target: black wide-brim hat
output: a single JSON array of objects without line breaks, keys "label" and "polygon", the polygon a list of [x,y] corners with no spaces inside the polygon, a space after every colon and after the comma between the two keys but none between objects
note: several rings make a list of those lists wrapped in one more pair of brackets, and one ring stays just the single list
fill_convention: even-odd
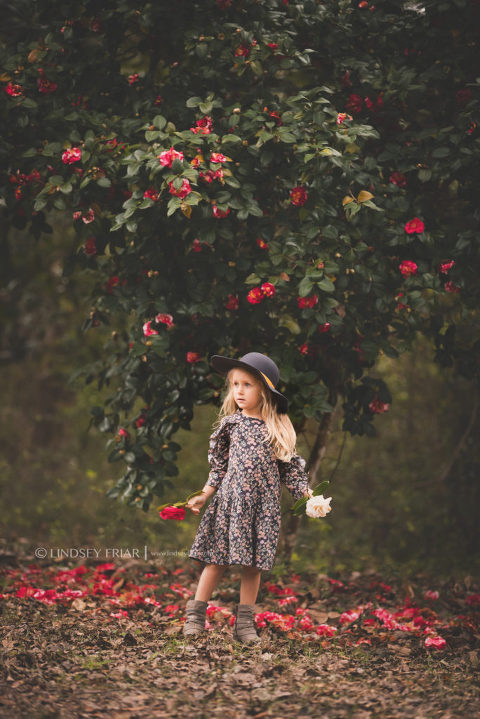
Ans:
[{"label": "black wide-brim hat", "polygon": [[288,399],[276,389],[279,379],[279,370],[274,361],[265,355],[257,352],[251,352],[244,355],[239,359],[235,359],[217,355],[213,355],[210,360],[211,364],[215,371],[225,375],[233,368],[242,368],[259,377],[271,392],[278,409],[279,413],[288,413]]}]

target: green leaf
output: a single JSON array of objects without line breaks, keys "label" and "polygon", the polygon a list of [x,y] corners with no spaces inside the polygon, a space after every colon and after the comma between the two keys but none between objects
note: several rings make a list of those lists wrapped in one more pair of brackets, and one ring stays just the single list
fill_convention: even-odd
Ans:
[{"label": "green leaf", "polygon": [[333,292],[335,289],[335,285],[329,278],[325,277],[320,281],[316,283],[316,284],[320,290],[321,290],[328,293]]}]

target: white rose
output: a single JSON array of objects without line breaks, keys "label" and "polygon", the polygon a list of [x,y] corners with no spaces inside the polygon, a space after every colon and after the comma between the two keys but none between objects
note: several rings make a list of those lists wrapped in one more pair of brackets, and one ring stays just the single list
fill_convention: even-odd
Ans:
[{"label": "white rose", "polygon": [[311,517],[316,518],[321,517],[325,517],[327,513],[331,511],[330,502],[333,497],[324,498],[323,495],[317,495],[310,498],[306,503],[306,514]]}]

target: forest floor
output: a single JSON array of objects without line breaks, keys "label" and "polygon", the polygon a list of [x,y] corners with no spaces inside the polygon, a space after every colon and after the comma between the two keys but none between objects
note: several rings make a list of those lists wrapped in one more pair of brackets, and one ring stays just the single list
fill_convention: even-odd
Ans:
[{"label": "forest floor", "polygon": [[190,565],[170,566],[134,561],[121,564],[40,562],[4,557],[0,574],[0,622],[2,627],[0,674],[0,716],[12,719],[65,719],[73,717],[121,719],[211,717],[283,719],[312,716],[327,719],[468,718],[480,715],[479,677],[480,597],[478,584],[471,578],[435,581],[422,575],[405,580],[355,572],[347,577],[330,577],[324,574],[291,574],[262,581],[257,601],[256,621],[261,641],[256,645],[242,645],[232,639],[232,612],[238,599],[239,575],[235,566],[227,572],[209,604],[205,634],[187,641],[182,635],[186,600],[193,597],[200,570]]}]

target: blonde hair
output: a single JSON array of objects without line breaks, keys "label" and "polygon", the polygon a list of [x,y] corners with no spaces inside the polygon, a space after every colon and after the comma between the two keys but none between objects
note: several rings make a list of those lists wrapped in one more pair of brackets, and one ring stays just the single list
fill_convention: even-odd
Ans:
[{"label": "blonde hair", "polygon": [[[288,414],[278,413],[276,404],[272,397],[271,393],[257,375],[245,370],[259,386],[261,395],[260,406],[260,412],[267,429],[267,442],[271,444],[275,458],[288,463],[295,452],[296,442],[296,433]],[[233,395],[233,386],[230,378],[234,368],[227,373],[225,389],[226,393],[216,421],[213,428],[218,427],[224,417],[233,415],[239,409]]]}]

